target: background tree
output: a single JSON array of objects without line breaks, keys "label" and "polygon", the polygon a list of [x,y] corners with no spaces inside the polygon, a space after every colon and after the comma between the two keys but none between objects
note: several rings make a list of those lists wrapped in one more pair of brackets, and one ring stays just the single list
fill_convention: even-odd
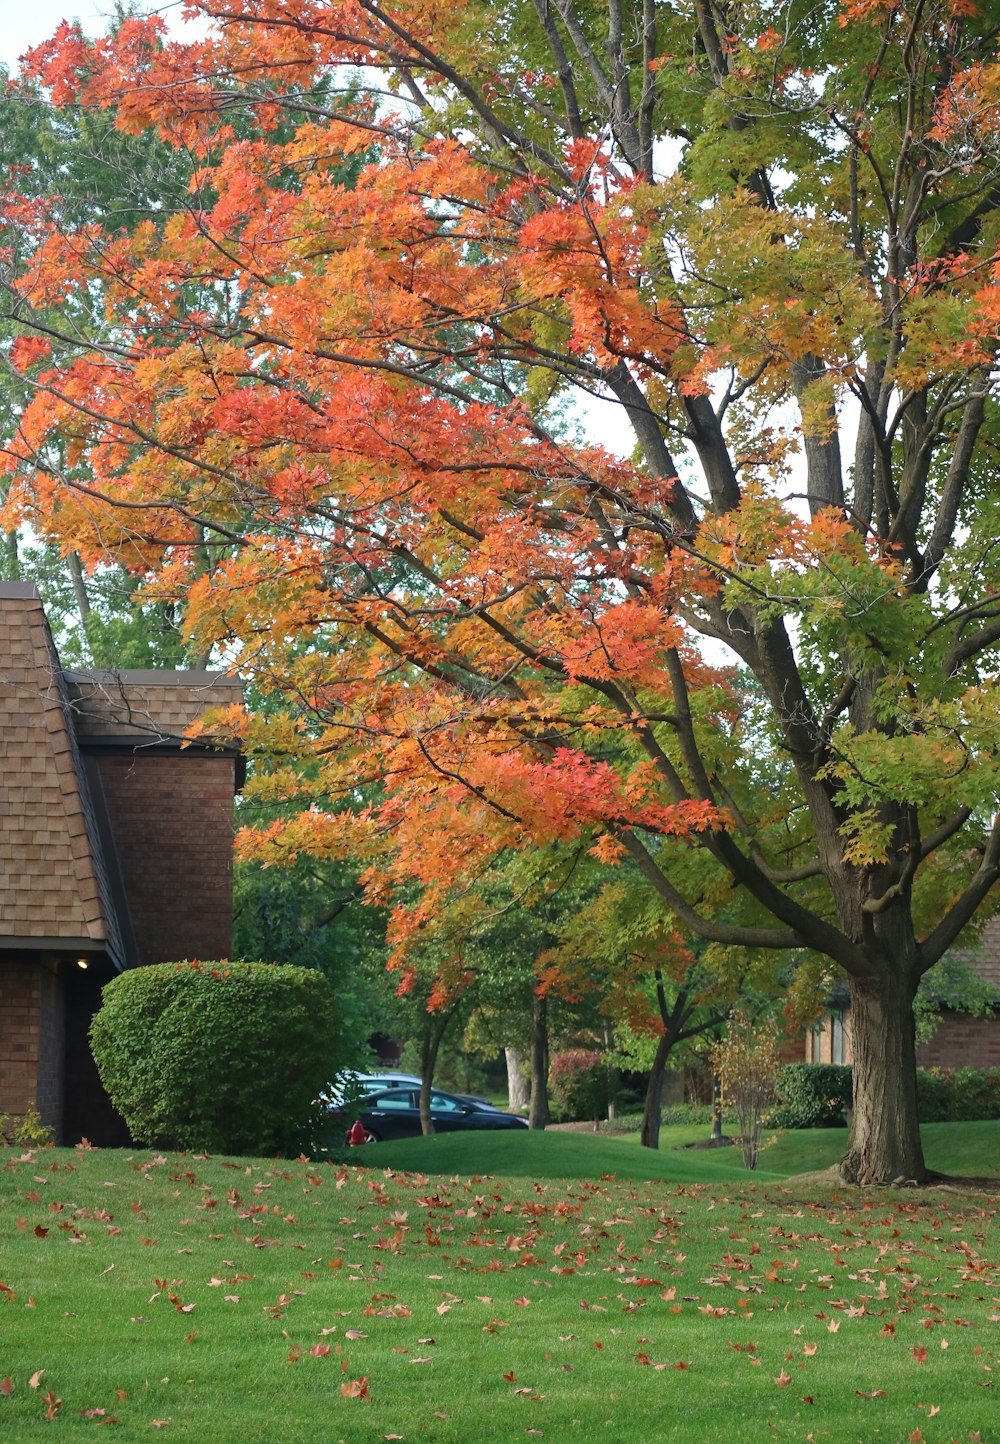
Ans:
[{"label": "background tree", "polygon": [[[195,45],[163,44],[157,22],[128,21],[93,50],[66,26],[31,62],[55,102],[116,107],[116,124],[132,134],[152,130],[199,162],[186,206],[163,227],[61,229],[29,195],[6,198],[15,365],[35,390],[9,454],[12,517],[32,518],[90,561],[118,554],[158,598],[184,597],[194,646],[215,646],[311,711],[327,797],[376,782],[386,799],[366,813],[320,812],[288,824],[286,845],[322,852],[379,844],[364,885],[377,902],[405,879],[419,890],[396,930],[420,930],[454,882],[498,852],[582,838],[606,864],[627,856],[684,929],[725,947],[820,953],[850,979],[857,1098],[844,1176],[868,1182],[925,1175],[916,1114],[913,1001],[920,977],[991,908],[1000,862],[997,798],[997,377],[995,15],[957,0],[836,5],[566,0],[458,4],[194,3],[225,23]],[[606,400],[637,442],[633,460],[558,440],[546,409],[568,388]],[[311,94],[361,62],[372,88],[338,109]],[[340,176],[361,155],[354,185]]]}]

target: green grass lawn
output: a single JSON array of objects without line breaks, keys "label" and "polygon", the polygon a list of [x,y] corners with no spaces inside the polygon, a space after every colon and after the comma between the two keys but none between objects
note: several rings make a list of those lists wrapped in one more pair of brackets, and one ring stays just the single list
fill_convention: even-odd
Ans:
[{"label": "green grass lawn", "polygon": [[[244,1441],[500,1441],[653,1440],[996,1441],[1000,1300],[999,1197],[884,1190],[825,1191],[785,1184],[785,1174],[833,1161],[844,1134],[787,1135],[766,1154],[754,1180],[743,1170],[736,1150],[646,1153],[627,1141],[588,1134],[446,1136],[366,1148],[344,1163],[273,1162],[95,1150],[0,1151],[0,1436],[15,1441],[79,1434],[110,1424],[118,1439],[182,1438],[202,1444]],[[943,1171],[998,1171],[996,1123],[926,1129],[929,1163]]]}]

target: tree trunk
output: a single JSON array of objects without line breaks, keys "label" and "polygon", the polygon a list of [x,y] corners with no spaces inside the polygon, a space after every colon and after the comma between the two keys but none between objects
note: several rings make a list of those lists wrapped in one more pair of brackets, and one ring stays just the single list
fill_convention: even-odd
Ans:
[{"label": "tree trunk", "polygon": [[[6,554],[0,567],[0,580],[12,580],[16,581],[21,579],[19,550],[18,549],[18,535],[16,530],[11,530],[4,533],[4,550]],[[4,499],[0,493],[0,502]]]},{"label": "tree trunk", "polygon": [[713,1077],[712,1109],[711,1118],[710,1141],[719,1142],[723,1139],[722,1118],[722,1099],[721,1080],[717,1077]]},{"label": "tree trunk", "polygon": [[646,1089],[640,1139],[641,1145],[653,1149],[658,1149],[661,1122],[662,1092],[666,1063],[672,1048],[672,1039],[669,1033],[663,1033],[659,1039],[650,1071]]},{"label": "tree trunk", "polygon": [[853,1054],[853,1118],[849,1147],[840,1167],[846,1182],[865,1184],[891,1183],[901,1178],[923,1183],[927,1176],[919,1130],[916,1089],[915,1028],[912,1008],[914,989],[893,970],[878,978],[851,981],[851,1019]]},{"label": "tree trunk", "polygon": [[548,1085],[548,1048],[547,999],[536,995],[533,1000],[531,1051],[531,1088],[529,1126],[533,1129],[544,1129],[549,1120]]},{"label": "tree trunk", "polygon": [[82,564],[79,554],[71,551],[67,556],[67,565],[84,637],[87,638],[91,606]]},{"label": "tree trunk", "polygon": [[421,1084],[419,1102],[421,1128],[423,1136],[431,1136],[434,1131],[430,1105],[430,1095],[439,1047],[446,1031],[451,1016],[450,1011],[441,1018],[428,1016],[421,1042]]},{"label": "tree trunk", "polygon": [[[617,1120],[617,1100],[621,1085],[621,1078],[619,1068],[613,1063],[608,1066],[608,1076],[609,1088],[607,1110],[607,1120],[611,1122]],[[613,1032],[609,1019],[604,1019],[602,1025],[604,1048],[610,1054],[614,1043]]]},{"label": "tree trunk", "polygon": [[529,1090],[525,1070],[525,1060],[520,1051],[512,1047],[505,1046],[504,1051],[507,1071],[508,1109],[512,1112],[521,1112],[527,1110],[529,1103]]}]

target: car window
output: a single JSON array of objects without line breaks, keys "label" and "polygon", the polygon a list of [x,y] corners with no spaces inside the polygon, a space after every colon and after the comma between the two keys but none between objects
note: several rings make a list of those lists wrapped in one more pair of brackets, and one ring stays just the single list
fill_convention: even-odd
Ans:
[{"label": "car window", "polygon": [[369,1100],[369,1106],[380,1111],[386,1111],[406,1109],[412,1107],[411,1094],[400,1090],[396,1090],[392,1092],[380,1094]]},{"label": "car window", "polygon": [[432,1112],[445,1112],[454,1113],[463,1111],[462,1105],[455,1100],[440,1094],[432,1092],[430,1102]]}]

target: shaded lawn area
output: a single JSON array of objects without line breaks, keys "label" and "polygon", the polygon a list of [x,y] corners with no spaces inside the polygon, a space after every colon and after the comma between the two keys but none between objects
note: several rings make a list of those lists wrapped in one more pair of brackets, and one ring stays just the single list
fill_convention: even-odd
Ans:
[{"label": "shaded lawn area", "polygon": [[[757,1170],[748,1175],[738,1146],[708,1149],[683,1147],[706,1140],[707,1129],[697,1125],[662,1128],[660,1150],[641,1149],[638,1136],[548,1131],[543,1134],[515,1131],[489,1135],[466,1133],[380,1143],[364,1150],[365,1161],[373,1166],[451,1172],[472,1172],[486,1167],[507,1177],[558,1178],[595,1178],[601,1173],[639,1180],[668,1179],[679,1184],[738,1180],[768,1183],[833,1166],[845,1154],[848,1134],[845,1128],[787,1131],[762,1150]],[[924,1124],[921,1129],[927,1165],[937,1173],[958,1176],[996,1175],[1000,1181],[1000,1123],[992,1121],[966,1124]]]},{"label": "shaded lawn area", "polygon": [[[997,1197],[887,1190],[817,1191],[745,1174],[735,1150],[650,1154],[616,1138],[526,1134],[439,1138],[360,1149],[366,1165],[222,1159],[121,1151],[0,1151],[0,1435],[19,1441],[85,1432],[109,1424],[119,1439],[181,1438],[198,1441],[508,1441],[540,1438],[567,1444],[584,1432],[602,1441],[730,1439],[983,1441],[1000,1438],[994,1423],[1000,1331],[1000,1238]],[[980,1174],[993,1125],[940,1125],[974,1130]],[[463,1166],[474,1144],[477,1173]],[[764,1161],[782,1163],[779,1144]],[[814,1147],[807,1165],[824,1166]]]}]

